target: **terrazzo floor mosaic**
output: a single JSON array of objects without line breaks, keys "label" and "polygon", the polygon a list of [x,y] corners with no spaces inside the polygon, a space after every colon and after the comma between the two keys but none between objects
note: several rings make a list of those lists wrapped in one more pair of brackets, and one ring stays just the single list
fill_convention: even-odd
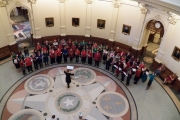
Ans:
[{"label": "terrazzo floor mosaic", "polygon": [[65,81],[65,76],[64,71],[67,67],[57,67],[42,71],[35,75],[33,75],[29,78],[25,80],[20,84],[18,86],[11,95],[4,108],[2,116],[2,120],[23,120],[27,119],[40,120],[51,120],[51,116],[54,115],[61,120],[79,120],[79,113],[82,113],[83,118],[90,120],[137,120],[137,113],[133,99],[126,87],[121,87],[117,81],[113,76],[109,75],[102,71],[98,71],[98,69],[94,68],[89,68],[79,67],[77,65],[73,71],[74,75],[69,89]]}]

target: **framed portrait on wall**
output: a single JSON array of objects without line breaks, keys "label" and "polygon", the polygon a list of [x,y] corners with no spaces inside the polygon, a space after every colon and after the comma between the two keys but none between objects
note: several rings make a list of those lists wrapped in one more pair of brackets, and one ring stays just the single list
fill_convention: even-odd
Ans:
[{"label": "framed portrait on wall", "polygon": [[54,25],[54,18],[52,17],[48,18],[45,18],[46,27],[53,27]]},{"label": "framed portrait on wall", "polygon": [[72,18],[72,26],[77,27],[79,26],[80,20],[79,18]]},{"label": "framed portrait on wall", "polygon": [[100,19],[98,19],[97,22],[97,28],[101,29],[105,29],[105,22],[107,21]]},{"label": "framed portrait on wall", "polygon": [[176,46],[175,46],[173,51],[172,56],[176,61],[180,61],[180,48],[179,48]]},{"label": "framed portrait on wall", "polygon": [[131,26],[123,24],[122,33],[126,35],[130,35],[131,27]]}]

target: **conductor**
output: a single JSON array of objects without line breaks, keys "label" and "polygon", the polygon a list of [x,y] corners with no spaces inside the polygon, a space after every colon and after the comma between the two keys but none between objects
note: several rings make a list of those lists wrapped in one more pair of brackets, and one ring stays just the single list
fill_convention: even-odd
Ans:
[{"label": "conductor", "polygon": [[70,86],[71,80],[71,75],[75,75],[71,73],[70,72],[67,68],[67,70],[63,72],[66,74],[66,78],[67,88],[71,87]]}]

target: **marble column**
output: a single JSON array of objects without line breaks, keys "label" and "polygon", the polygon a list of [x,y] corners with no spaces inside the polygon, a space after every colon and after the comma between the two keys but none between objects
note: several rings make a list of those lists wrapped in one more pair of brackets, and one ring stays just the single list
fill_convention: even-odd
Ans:
[{"label": "marble column", "polygon": [[155,60],[159,63],[163,62],[162,61],[162,58],[164,54],[164,52],[166,48],[168,45],[168,43],[171,38],[171,36],[174,30],[175,26],[176,21],[175,23],[174,21],[175,19],[171,20],[169,20],[169,22],[165,35],[164,35],[162,39],[161,37],[161,43],[159,47],[158,52],[155,58]]},{"label": "marble column", "polygon": [[65,15],[66,17],[65,10],[65,0],[60,0],[60,32],[61,36],[66,36],[66,25],[65,18],[66,18]]},{"label": "marble column", "polygon": [[139,22],[137,31],[136,36],[133,42],[133,47],[132,48],[136,50],[140,50],[142,46],[141,47],[142,44],[141,43],[143,42],[143,38],[142,40],[143,36],[142,32],[143,34],[143,28],[144,22],[147,14],[147,10],[144,6],[142,9],[141,7],[141,14]]},{"label": "marble column", "polygon": [[90,0],[85,2],[87,3],[86,6],[86,24],[85,33],[85,37],[90,37],[91,33],[91,19],[92,15],[91,17],[92,7],[92,1]]},{"label": "marble column", "polygon": [[12,25],[10,23],[10,17],[9,19],[10,16],[7,11],[6,7],[6,3],[2,4],[1,2],[0,4],[0,8],[1,16],[3,16],[2,20],[3,18],[3,24],[6,32],[7,38],[8,42],[9,40],[9,45],[13,45],[16,44],[16,39],[15,41],[14,34],[12,29]]},{"label": "marble column", "polygon": [[113,14],[111,24],[111,30],[109,36],[109,41],[113,41],[112,42],[116,40],[114,40],[115,36],[116,31],[115,33],[116,29],[117,23],[119,8],[119,4],[114,4],[113,10]]},{"label": "marble column", "polygon": [[34,28],[34,32],[33,37],[36,38],[41,38],[41,34],[39,24],[38,18],[38,14],[36,2],[35,0],[29,0],[30,4],[31,4],[32,14],[33,14],[32,18],[31,18],[33,22],[32,22],[34,25],[33,24]]}]

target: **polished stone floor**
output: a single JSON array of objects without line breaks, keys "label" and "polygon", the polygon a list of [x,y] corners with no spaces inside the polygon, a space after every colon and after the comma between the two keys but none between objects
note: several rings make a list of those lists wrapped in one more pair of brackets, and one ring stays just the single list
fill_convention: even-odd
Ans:
[{"label": "polished stone floor", "polygon": [[[136,85],[135,86],[131,80],[130,86],[127,87],[127,89],[129,90],[133,97],[135,101],[136,107],[137,105],[138,119],[141,120],[179,120],[180,118],[179,112],[169,96],[166,92],[157,81],[155,81],[153,82],[151,87],[149,90],[145,90],[146,86],[146,83],[142,83],[141,81]],[[18,73],[15,68],[11,61],[8,62],[0,66],[0,72],[1,76],[0,81],[0,98],[2,98],[9,89],[11,86],[16,87],[16,84],[22,80],[21,78],[23,77],[22,73]],[[1,112],[2,110],[2,106],[5,105],[5,104],[8,99],[8,98],[6,95],[1,102]],[[105,66],[102,64],[101,63],[99,70],[109,72],[104,69]],[[40,71],[36,71],[31,74],[36,74]],[[26,76],[27,78],[33,75],[30,74]],[[126,89],[126,86],[123,85],[124,84],[123,82],[122,84],[123,86],[121,88],[124,86]],[[52,68],[57,66],[55,65],[50,67],[52,67]],[[77,66],[80,65],[82,64],[78,64]],[[106,107],[107,109],[109,108],[107,107]],[[103,102],[102,105],[104,104]]]}]

